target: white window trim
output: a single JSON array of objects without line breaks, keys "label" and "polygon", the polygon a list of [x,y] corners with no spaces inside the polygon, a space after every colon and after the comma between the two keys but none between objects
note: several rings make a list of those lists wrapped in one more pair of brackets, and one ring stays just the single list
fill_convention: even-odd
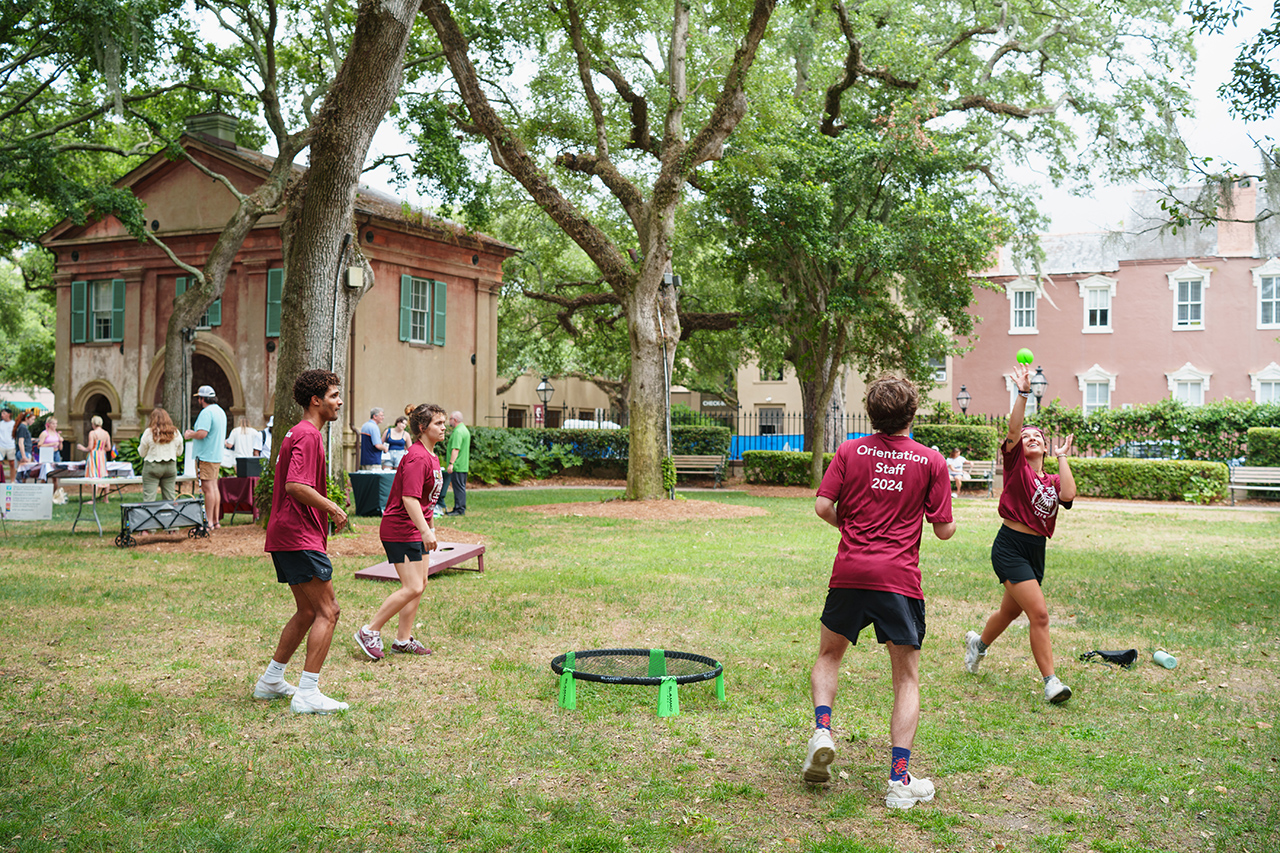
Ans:
[{"label": "white window trim", "polygon": [[[1111,303],[1116,294],[1117,279],[1095,274],[1083,280],[1078,280],[1079,292],[1083,305],[1082,333],[1087,334],[1109,334],[1113,332],[1112,325],[1113,307]],[[1091,327],[1088,322],[1089,314],[1088,291],[1107,290],[1109,297],[1107,311],[1108,323],[1104,326]]]},{"label": "white window trim", "polygon": [[1255,402],[1260,402],[1258,398],[1260,393],[1262,382],[1280,382],[1280,365],[1273,361],[1261,370],[1254,373],[1249,373],[1251,385],[1254,396]]},{"label": "white window trim", "polygon": [[1256,329],[1275,329],[1280,328],[1280,311],[1276,311],[1275,322],[1268,324],[1263,324],[1262,320],[1261,279],[1265,277],[1271,277],[1280,278],[1280,259],[1273,257],[1261,266],[1251,270],[1256,294],[1255,298],[1257,323]]},{"label": "white window trim", "polygon": [[[423,345],[430,344],[432,335],[433,295],[432,281],[424,277],[411,275],[411,301],[412,299],[412,290],[420,286],[424,289],[426,307],[420,311],[410,306],[410,324],[409,343]],[[423,330],[422,338],[414,337],[413,328],[413,316],[416,312],[424,315]]]},{"label": "white window trim", "polygon": [[[1011,411],[1019,393],[1016,383],[1011,374],[1004,374],[1006,388],[1009,394],[1009,411]],[[1033,391],[1027,399],[1025,414],[1029,415],[1038,412],[1038,403]]]},{"label": "white window trim", "polygon": [[[1211,271],[1197,266],[1188,260],[1183,266],[1176,270],[1167,274],[1170,290],[1173,294],[1171,317],[1172,331],[1203,331],[1207,325],[1207,291],[1210,286]],[[1177,292],[1179,282],[1190,281],[1201,280],[1201,315],[1199,325],[1178,325],[1178,309]]]},{"label": "white window trim", "polygon": [[[1006,297],[1010,304],[1009,335],[1039,335],[1038,327],[1040,315],[1039,306],[1039,300],[1044,295],[1042,286],[1024,276],[1009,282],[1005,285]],[[1035,296],[1035,326],[1028,328],[1018,328],[1014,326],[1015,312],[1015,296],[1016,292],[1033,292]]]},{"label": "white window trim", "polygon": [[1202,397],[1202,404],[1208,400],[1208,393],[1210,389],[1210,379],[1212,372],[1200,370],[1188,362],[1176,371],[1166,373],[1169,391],[1171,397],[1175,396],[1177,383],[1199,381],[1201,385]]},{"label": "white window trim", "polygon": [[1082,394],[1082,412],[1087,403],[1087,385],[1091,383],[1108,383],[1108,400],[1107,409],[1111,410],[1111,395],[1115,390],[1117,374],[1111,373],[1102,368],[1096,362],[1090,369],[1077,375],[1079,389]]},{"label": "white window trim", "polygon": [[[113,310],[112,279],[90,279],[86,286],[86,322],[87,328],[86,341],[92,343],[112,342],[111,321]],[[98,285],[106,284],[107,297],[107,304],[105,309],[98,307],[97,302]],[[105,315],[107,322],[107,334],[102,337],[98,336],[97,329],[97,321],[100,314]]]}]

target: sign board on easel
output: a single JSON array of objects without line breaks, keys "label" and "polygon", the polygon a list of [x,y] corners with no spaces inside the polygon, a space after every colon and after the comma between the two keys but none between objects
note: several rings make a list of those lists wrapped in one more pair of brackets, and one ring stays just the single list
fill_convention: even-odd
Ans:
[{"label": "sign board on easel", "polygon": [[7,520],[23,521],[30,520],[52,520],[52,506],[53,488],[52,484],[28,484],[6,483],[0,485],[0,515]]}]

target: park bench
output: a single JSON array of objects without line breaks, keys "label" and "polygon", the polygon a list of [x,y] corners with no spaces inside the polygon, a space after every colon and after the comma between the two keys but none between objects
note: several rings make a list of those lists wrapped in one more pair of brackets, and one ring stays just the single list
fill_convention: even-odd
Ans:
[{"label": "park bench", "polygon": [[130,547],[138,543],[133,533],[147,531],[165,531],[188,528],[188,537],[209,537],[209,528],[205,515],[203,498],[168,501],[164,500],[121,504],[121,531],[115,540],[116,547]]},{"label": "park bench", "polygon": [[723,455],[709,454],[707,455],[673,455],[671,458],[677,474],[703,474],[715,476],[715,487],[719,488],[722,482],[724,465],[724,459]]},{"label": "park bench", "polygon": [[1235,494],[1236,490],[1252,491],[1280,491],[1280,467],[1259,467],[1238,466],[1229,468],[1229,483],[1228,487],[1231,494],[1232,506],[1235,502]]},{"label": "park bench", "polygon": [[965,462],[965,477],[961,483],[961,488],[970,483],[986,484],[987,495],[992,497],[995,472],[995,460],[973,460]]}]

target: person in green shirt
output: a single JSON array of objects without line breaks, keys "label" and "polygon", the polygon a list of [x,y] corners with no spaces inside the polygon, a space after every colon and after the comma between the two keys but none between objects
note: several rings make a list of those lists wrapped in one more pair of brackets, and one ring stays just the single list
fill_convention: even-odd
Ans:
[{"label": "person in green shirt", "polygon": [[[449,516],[466,516],[466,484],[469,467],[470,433],[463,420],[461,411],[454,411],[450,417],[451,432],[447,438],[444,463],[445,469],[444,484],[436,507],[437,511]],[[445,511],[445,497],[451,484],[453,488],[454,498],[454,509]]]}]

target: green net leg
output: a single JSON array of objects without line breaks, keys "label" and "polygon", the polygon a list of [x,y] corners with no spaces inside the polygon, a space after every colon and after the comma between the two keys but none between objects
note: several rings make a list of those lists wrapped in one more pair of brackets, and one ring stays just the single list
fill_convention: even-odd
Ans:
[{"label": "green net leg", "polygon": [[667,675],[665,654],[665,650],[661,649],[649,649],[649,660],[648,677],[662,677]]},{"label": "green net leg", "polygon": [[575,653],[571,652],[567,654],[559,685],[559,707],[568,710],[576,710],[576,681],[574,677]]},{"label": "green net leg", "polygon": [[678,686],[674,676],[664,676],[659,687],[658,705],[657,716],[662,717],[675,716],[680,714],[678,692]]}]

